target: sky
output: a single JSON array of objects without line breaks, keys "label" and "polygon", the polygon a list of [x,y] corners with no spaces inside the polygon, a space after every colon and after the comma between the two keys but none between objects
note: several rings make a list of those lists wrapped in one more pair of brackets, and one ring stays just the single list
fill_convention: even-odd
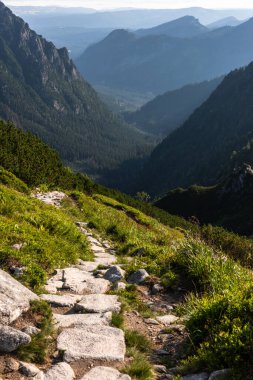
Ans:
[{"label": "sky", "polygon": [[100,9],[123,8],[127,8],[131,7],[136,8],[178,8],[200,6],[206,8],[214,8],[218,9],[223,8],[253,8],[253,0],[7,0],[3,0],[6,5],[20,5],[45,6],[43,5],[51,6],[58,5],[56,6],[72,7],[76,6],[80,7]]}]

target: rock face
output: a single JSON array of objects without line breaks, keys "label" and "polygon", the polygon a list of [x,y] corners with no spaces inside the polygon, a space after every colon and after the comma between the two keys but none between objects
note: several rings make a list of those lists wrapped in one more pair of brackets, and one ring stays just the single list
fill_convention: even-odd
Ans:
[{"label": "rock face", "polygon": [[123,279],[125,275],[125,271],[121,268],[120,267],[115,265],[108,269],[104,276],[105,279],[113,283],[119,281]]},{"label": "rock face", "polygon": [[110,322],[112,317],[112,312],[107,312],[109,313],[101,314],[70,314],[68,315],[54,314],[54,318],[56,322],[60,328],[65,328],[74,327],[81,328],[86,326],[95,325],[108,326]]},{"label": "rock face", "polygon": [[84,296],[80,302],[75,306],[76,310],[79,311],[89,313],[96,313],[115,312],[119,312],[121,308],[121,306],[116,295],[111,295],[97,294],[95,295],[90,295]]},{"label": "rock face", "polygon": [[113,368],[107,367],[95,367],[82,378],[81,380],[131,380],[131,379],[128,375],[122,374],[117,370]]},{"label": "rock face", "polygon": [[27,344],[31,342],[31,337],[28,335],[20,331],[15,329],[8,326],[0,326],[0,351],[4,353],[9,353],[14,351],[20,346],[24,344]]},{"label": "rock face", "polygon": [[74,371],[72,369],[67,363],[63,362],[61,362],[54,366],[45,374],[44,379],[47,380],[73,380],[75,377]]},{"label": "rock face", "polygon": [[70,329],[65,329],[59,336],[57,340],[57,349],[64,352],[64,360],[68,362],[84,359],[104,360],[113,361],[124,361],[125,351],[125,347],[124,334],[122,330],[113,327],[97,326],[90,326],[83,329],[76,328]]},{"label": "rock face", "polygon": [[127,279],[128,283],[133,284],[140,284],[144,282],[149,276],[149,275],[145,269],[141,269],[131,274]]},{"label": "rock face", "polygon": [[13,278],[7,273],[1,270],[0,271],[0,323],[7,325],[16,320],[23,312],[28,310],[30,306],[30,301],[38,299],[37,295],[36,295]]}]

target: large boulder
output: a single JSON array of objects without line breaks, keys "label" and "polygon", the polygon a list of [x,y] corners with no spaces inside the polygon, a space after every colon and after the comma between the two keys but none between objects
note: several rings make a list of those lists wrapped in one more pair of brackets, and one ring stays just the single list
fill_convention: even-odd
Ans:
[{"label": "large boulder", "polygon": [[125,345],[124,334],[122,330],[116,328],[105,326],[88,326],[84,329],[76,328],[65,329],[58,337],[57,342],[57,350],[64,352],[64,360],[67,362],[71,362],[79,360],[84,360],[88,359],[93,360],[119,361],[123,362],[126,350]]},{"label": "large boulder", "polygon": [[121,306],[120,302],[118,302],[118,297],[115,295],[97,294],[93,294],[95,295],[89,295],[83,296],[82,300],[78,303],[77,303],[75,307],[76,311],[78,311],[88,313],[95,313],[116,312],[120,312]]},{"label": "large boulder", "polygon": [[145,269],[141,269],[131,274],[130,275],[127,280],[129,284],[138,284],[136,285],[143,283],[149,276],[149,275]]},{"label": "large boulder", "polygon": [[11,327],[7,326],[0,325],[0,352],[5,353],[9,353],[15,351],[19,346],[30,343],[32,338],[28,335],[18,330]]},{"label": "large boulder", "polygon": [[109,281],[113,283],[114,283],[123,279],[124,279],[125,273],[125,271],[120,267],[116,265],[108,269],[104,275],[104,278]]},{"label": "large boulder", "polygon": [[94,368],[85,375],[83,376],[81,380],[127,380],[131,380],[131,379],[128,375],[124,374],[122,374],[117,370],[113,368],[109,367],[104,367],[100,366],[102,367],[96,367]]},{"label": "large boulder", "polygon": [[30,306],[30,301],[38,299],[38,296],[31,291],[20,283],[7,273],[0,269],[0,324],[8,325],[17,319],[23,312],[28,310]]}]

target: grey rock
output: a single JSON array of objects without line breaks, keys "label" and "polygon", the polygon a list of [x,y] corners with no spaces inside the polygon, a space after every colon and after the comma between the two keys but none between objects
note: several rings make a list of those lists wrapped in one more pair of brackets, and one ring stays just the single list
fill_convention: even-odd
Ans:
[{"label": "grey rock", "polygon": [[91,273],[81,270],[77,268],[69,267],[71,268],[66,268],[63,272],[63,289],[67,289],[77,294],[95,294],[104,293],[108,290],[110,286],[110,282],[104,279],[96,279]]},{"label": "grey rock", "polygon": [[174,323],[178,321],[179,318],[171,314],[167,315],[161,316],[156,317],[157,321],[162,324],[166,326],[169,326]]},{"label": "grey rock", "polygon": [[72,380],[76,377],[75,376],[73,369],[70,366],[70,365],[64,362],[62,362],[55,365],[45,373],[45,375],[44,379],[47,380]]},{"label": "grey rock", "polygon": [[28,335],[22,332],[11,327],[7,326],[0,325],[0,351],[4,353],[9,353],[14,351],[20,346],[24,344],[27,344],[31,342],[31,337]]},{"label": "grey rock", "polygon": [[66,329],[58,336],[57,343],[57,349],[64,352],[64,360],[68,362],[85,359],[115,361],[124,361],[125,351],[126,350],[125,345],[124,334],[122,330],[116,328],[104,326],[88,326],[84,329],[74,328],[70,329]]},{"label": "grey rock", "polygon": [[107,326],[111,323],[112,315],[111,311],[103,314],[66,314],[68,315],[55,314],[53,315],[56,322],[59,327],[64,328],[75,327],[80,328],[92,325],[96,325]]},{"label": "grey rock", "polygon": [[231,372],[231,370],[229,369],[222,369],[224,370],[219,370],[212,373],[211,374],[208,380],[217,380],[221,379],[225,376],[230,374]]},{"label": "grey rock", "polygon": [[141,269],[131,274],[128,278],[128,283],[133,284],[138,284],[136,285],[143,283],[149,276],[149,275],[145,269]]},{"label": "grey rock", "polygon": [[37,328],[34,326],[26,326],[28,327],[24,327],[22,330],[22,332],[24,332],[26,334],[31,336],[34,335],[38,334],[41,330]]},{"label": "grey rock", "polygon": [[154,295],[155,295],[163,291],[163,287],[162,286],[158,284],[154,284],[151,290],[151,294]]},{"label": "grey rock", "polygon": [[115,295],[96,294],[92,295],[89,295],[83,296],[82,300],[78,303],[75,305],[75,309],[78,311],[89,313],[103,313],[111,311],[112,312],[120,312],[121,306],[120,302],[118,302],[118,297]]},{"label": "grey rock", "polygon": [[146,324],[153,325],[157,325],[160,323],[156,320],[151,318],[148,318],[144,320]]},{"label": "grey rock", "polygon": [[18,251],[27,246],[27,243],[17,243],[11,246],[11,248],[15,250],[19,250]]},{"label": "grey rock", "polygon": [[20,362],[20,369],[19,369],[21,373],[28,377],[33,377],[40,373],[41,372],[39,368],[38,368],[34,365],[30,363],[22,362]]},{"label": "grey rock", "polygon": [[76,222],[76,225],[79,227],[87,227],[88,223],[86,222],[78,222],[80,221]]},{"label": "grey rock", "polygon": [[0,324],[5,324],[7,325],[16,320],[22,313],[30,308],[30,301],[38,299],[38,296],[32,292],[20,283],[7,273],[0,269]]},{"label": "grey rock", "polygon": [[116,266],[113,266],[109,269],[108,269],[104,275],[104,278],[113,283],[114,283],[123,279],[124,279],[125,273],[125,271],[121,268],[119,266],[115,265]]},{"label": "grey rock", "polygon": [[195,374],[191,375],[183,376],[183,380],[208,380],[209,376],[208,373],[202,372],[204,373]]},{"label": "grey rock", "polygon": [[159,373],[165,373],[166,375],[167,371],[166,366],[162,365],[154,365],[154,370]]},{"label": "grey rock", "polygon": [[113,290],[125,290],[126,288],[126,284],[122,282],[117,282],[113,284]]},{"label": "grey rock", "polygon": [[42,296],[41,294],[41,298],[46,301],[50,304],[55,307],[70,307],[74,306],[77,302],[81,300],[82,296],[78,295],[68,294],[70,295],[61,295],[47,294],[43,294]]},{"label": "grey rock", "polygon": [[95,367],[83,377],[82,378],[81,380],[131,380],[131,379],[128,375],[122,374],[117,370],[113,368],[109,367]]},{"label": "grey rock", "polygon": [[12,266],[10,269],[11,274],[16,277],[18,278],[21,277],[24,273],[25,267],[22,267]]}]

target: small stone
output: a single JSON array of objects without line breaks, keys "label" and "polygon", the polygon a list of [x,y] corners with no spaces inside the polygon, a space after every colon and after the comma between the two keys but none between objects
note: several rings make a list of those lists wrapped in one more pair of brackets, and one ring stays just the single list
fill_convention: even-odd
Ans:
[{"label": "small stone", "polygon": [[115,265],[116,266],[113,266],[109,269],[108,269],[104,275],[104,278],[109,281],[113,283],[114,283],[123,279],[124,279],[125,273],[125,271],[121,268],[119,266]]},{"label": "small stone", "polygon": [[134,257],[138,257],[143,256],[141,255],[145,252],[145,248],[141,248],[137,249],[137,250],[133,252],[132,256]]},{"label": "small stone", "polygon": [[154,284],[151,290],[151,294],[154,295],[155,295],[163,291],[163,287],[162,286],[158,284]]},{"label": "small stone", "polygon": [[34,326],[29,326],[25,327],[21,330],[25,333],[31,336],[34,335],[38,334],[41,330],[37,328]]},{"label": "small stone", "polygon": [[20,369],[19,369],[21,373],[28,377],[33,377],[40,373],[40,369],[39,369],[34,365],[30,363],[20,362]]},{"label": "small stone", "polygon": [[73,369],[70,366],[70,365],[64,362],[62,362],[55,365],[50,369],[46,372],[45,376],[45,380],[72,380],[76,377],[75,376]]},{"label": "small stone", "polygon": [[9,357],[5,359],[5,364],[4,373],[8,373],[16,371],[19,369],[19,363],[14,359],[10,357]]},{"label": "small stone", "polygon": [[169,326],[177,321],[178,321],[179,318],[171,314],[167,315],[156,317],[157,321],[166,326]]},{"label": "small stone", "polygon": [[11,246],[11,248],[15,250],[19,250],[18,251],[27,246],[27,243],[17,243]]},{"label": "small stone", "polygon": [[116,282],[115,284],[114,282],[113,289],[114,290],[125,290],[126,288],[126,284],[122,282]]},{"label": "small stone", "polygon": [[168,354],[170,353],[165,350],[161,350],[163,349],[159,350],[155,350],[155,352],[156,354],[161,356],[168,355],[170,355]]},{"label": "small stone", "polygon": [[159,325],[159,322],[157,320],[150,318],[148,318],[144,320],[146,324],[153,325]]},{"label": "small stone", "polygon": [[149,276],[149,275],[145,269],[141,269],[131,274],[128,278],[128,283],[133,284],[138,284],[136,285],[143,283]]},{"label": "small stone", "polygon": [[167,371],[166,366],[162,365],[154,365],[154,370],[159,373],[165,373],[166,375]]},{"label": "small stone", "polygon": [[31,342],[31,337],[28,335],[18,330],[8,326],[0,326],[0,351],[4,353],[7,353],[15,351],[18,347],[24,344],[27,344]]},{"label": "small stone", "polygon": [[216,380],[223,379],[224,376],[229,375],[229,373],[232,371],[229,369],[222,369],[224,370],[219,370],[212,373],[211,374],[208,380]]},{"label": "small stone", "polygon": [[12,266],[10,269],[11,274],[14,276],[19,278],[19,277],[23,276],[25,267],[22,267]]}]

